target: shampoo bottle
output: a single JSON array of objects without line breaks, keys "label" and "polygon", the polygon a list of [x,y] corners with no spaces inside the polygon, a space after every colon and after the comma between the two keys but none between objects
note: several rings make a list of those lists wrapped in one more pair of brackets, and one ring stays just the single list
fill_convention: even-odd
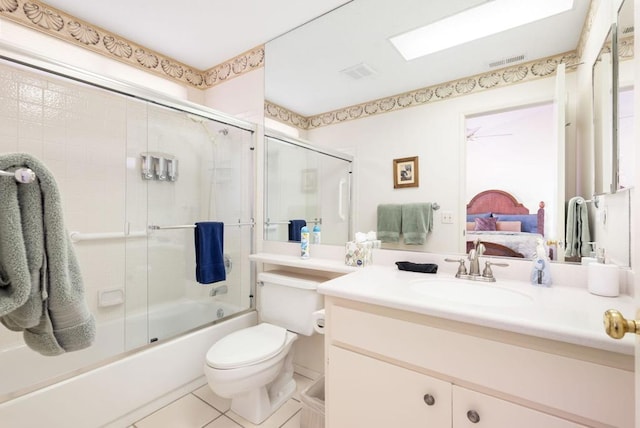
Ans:
[{"label": "shampoo bottle", "polygon": [[310,257],[309,250],[309,230],[307,226],[303,226],[301,229],[301,258],[306,259]]},{"label": "shampoo bottle", "polygon": [[319,224],[317,224],[313,227],[312,232],[312,243],[315,244],[320,244],[321,242],[321,230]]}]

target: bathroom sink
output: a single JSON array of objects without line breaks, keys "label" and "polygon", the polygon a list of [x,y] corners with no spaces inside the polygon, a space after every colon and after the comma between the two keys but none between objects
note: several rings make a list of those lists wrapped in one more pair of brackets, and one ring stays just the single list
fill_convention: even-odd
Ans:
[{"label": "bathroom sink", "polygon": [[429,278],[431,279],[420,279],[411,281],[410,285],[410,289],[415,292],[428,298],[455,303],[484,306],[502,307],[506,307],[526,305],[532,303],[533,298],[525,293],[514,290],[501,287],[497,285],[451,278],[452,279]]}]

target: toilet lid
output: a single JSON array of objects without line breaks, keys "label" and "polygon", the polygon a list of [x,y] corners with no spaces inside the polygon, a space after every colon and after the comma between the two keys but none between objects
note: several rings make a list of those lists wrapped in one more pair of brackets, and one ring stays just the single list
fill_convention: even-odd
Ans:
[{"label": "toilet lid", "polygon": [[278,354],[284,347],[286,341],[287,329],[266,323],[261,324],[237,331],[226,336],[214,344],[206,354],[207,364],[211,367],[221,369],[231,369],[255,364],[268,359]]}]

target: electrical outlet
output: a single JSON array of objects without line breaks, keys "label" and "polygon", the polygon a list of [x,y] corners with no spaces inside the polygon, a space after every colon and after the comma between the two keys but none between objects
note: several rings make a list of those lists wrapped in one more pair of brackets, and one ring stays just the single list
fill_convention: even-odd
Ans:
[{"label": "electrical outlet", "polygon": [[453,224],[453,212],[449,211],[443,211],[441,214],[441,222],[444,224]]}]

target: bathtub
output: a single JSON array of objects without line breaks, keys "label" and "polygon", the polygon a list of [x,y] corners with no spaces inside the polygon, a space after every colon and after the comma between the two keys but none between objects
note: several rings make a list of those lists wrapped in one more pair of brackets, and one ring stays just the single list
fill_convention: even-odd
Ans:
[{"label": "bathtub", "polygon": [[168,339],[237,313],[242,309],[238,306],[210,298],[198,300],[184,298],[179,300],[152,306],[148,312],[148,320],[146,313],[142,312],[127,317],[126,324],[126,350],[135,349],[148,343],[152,343],[158,340]]},{"label": "bathtub", "polygon": [[205,354],[212,344],[229,333],[256,324],[257,316],[254,310],[232,318],[134,353],[107,364],[68,379],[0,404],[0,420],[4,426],[19,426],[23,428],[39,428],[43,426],[104,427],[121,427],[128,426],[145,415],[171,402],[199,386],[207,384],[203,372]]},{"label": "bathtub", "polygon": [[[4,401],[39,385],[70,374],[78,370],[98,363],[158,340],[167,339],[240,312],[240,308],[224,302],[219,302],[213,299],[203,300],[184,299],[154,306],[149,309],[149,323],[145,313],[138,313],[128,317],[126,321],[119,319],[97,324],[96,342],[87,349],[54,357],[45,357],[30,349],[23,343],[0,351],[0,402]],[[28,370],[15,370],[16,367],[28,367]]]}]

